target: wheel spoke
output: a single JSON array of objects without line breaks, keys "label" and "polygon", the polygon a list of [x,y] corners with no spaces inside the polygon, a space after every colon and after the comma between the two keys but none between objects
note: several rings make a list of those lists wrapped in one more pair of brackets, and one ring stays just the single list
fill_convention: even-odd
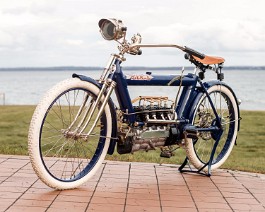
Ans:
[{"label": "wheel spoke", "polygon": [[[48,171],[56,178],[66,181],[73,180],[79,176],[81,176],[84,170],[90,171],[85,167],[88,167],[93,157],[99,158],[102,150],[98,149],[98,146],[104,146],[105,136],[106,131],[104,122],[99,122],[95,127],[92,134],[85,141],[82,134],[78,134],[78,124],[84,122],[88,114],[90,114],[91,109],[96,97],[92,95],[92,94],[80,89],[74,89],[65,92],[58,96],[58,97],[51,106],[43,123],[41,142],[41,150],[44,163],[46,157],[59,158],[58,164],[61,164],[59,170],[57,165]],[[92,126],[95,115],[93,115],[91,121],[85,129],[89,130],[90,126]],[[106,113],[102,113],[103,120],[107,120],[104,117]],[[99,112],[97,108],[95,112]],[[102,139],[102,142],[97,142]]]}]

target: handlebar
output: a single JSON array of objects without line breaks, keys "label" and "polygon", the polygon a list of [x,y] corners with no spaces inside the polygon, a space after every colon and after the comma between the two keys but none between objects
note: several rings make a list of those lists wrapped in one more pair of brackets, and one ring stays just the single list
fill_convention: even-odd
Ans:
[{"label": "handlebar", "polygon": [[186,46],[183,46],[185,47],[175,44],[144,44],[136,43],[132,43],[129,47],[129,52],[132,49],[136,48],[149,47],[162,47],[177,48],[193,56],[195,56],[201,59],[204,59],[205,57],[205,55],[204,54],[197,51],[193,49]]},{"label": "handlebar", "polygon": [[204,59],[205,57],[205,55],[197,51],[186,46],[184,46],[185,49],[183,51],[189,54],[197,57],[201,59]]}]

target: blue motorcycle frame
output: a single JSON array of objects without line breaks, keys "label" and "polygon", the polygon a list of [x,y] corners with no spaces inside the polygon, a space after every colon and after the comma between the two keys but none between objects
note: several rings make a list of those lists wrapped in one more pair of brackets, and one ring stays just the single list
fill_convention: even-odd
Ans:
[{"label": "blue motorcycle frame", "polygon": [[[149,72],[143,75],[138,75],[138,78],[133,76],[129,78],[123,73],[121,65],[121,60],[117,59],[116,55],[112,55],[110,61],[114,61],[115,68],[109,73],[103,73],[102,77],[108,75],[104,81],[111,81],[115,82],[115,91],[121,112],[122,111],[126,112],[128,122],[132,125],[136,122],[135,117],[135,113],[130,95],[128,90],[128,86],[182,86],[183,88],[179,99],[176,105],[175,111],[179,118],[175,123],[177,123],[184,126],[184,130],[190,127],[189,123],[191,123],[197,105],[199,100],[203,94],[206,94],[216,118],[216,122],[215,126],[204,128],[196,128],[196,132],[209,132],[214,133],[218,136],[211,152],[210,160],[200,169],[195,172],[205,174],[201,172],[208,165],[208,172],[206,175],[211,176],[211,166],[215,151],[223,131],[220,120],[211,98],[210,98],[207,90],[214,85],[222,85],[228,88],[236,99],[236,96],[231,88],[226,84],[220,80],[216,80],[205,82],[203,83],[198,75],[189,73],[189,74],[183,76],[179,75],[153,75]],[[114,121],[111,138],[112,137],[110,146],[108,152],[108,154],[112,155],[115,149],[117,138],[117,122],[115,113],[114,104],[110,98],[109,105],[111,105],[113,115],[112,116]],[[73,77],[77,77],[82,80],[94,83],[96,85],[101,89],[103,84],[96,81],[88,77],[80,75],[74,74]],[[194,172],[194,171],[183,169],[189,160],[186,158],[182,165],[180,166],[179,170],[183,172]],[[240,119],[238,120],[238,130],[239,132]],[[236,105],[239,112],[239,104]],[[109,70],[106,66],[105,70]],[[110,63],[108,67],[111,67]],[[196,73],[196,68],[194,72]]]}]

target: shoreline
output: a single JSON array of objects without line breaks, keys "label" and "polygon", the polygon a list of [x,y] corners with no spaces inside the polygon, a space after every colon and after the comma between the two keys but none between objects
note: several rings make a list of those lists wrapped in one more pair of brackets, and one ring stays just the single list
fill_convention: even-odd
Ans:
[{"label": "shoreline", "polygon": [[[96,71],[101,70],[101,72],[104,68],[105,67],[93,66],[56,66],[54,67],[2,67],[1,66],[0,71],[76,71],[74,70],[83,71]],[[177,69],[177,70],[181,70],[183,66],[169,66],[171,67],[164,66],[160,67],[156,66],[157,67],[143,66],[123,66],[123,69],[133,71],[133,70],[137,71],[144,70],[171,70],[173,71]],[[265,66],[224,66],[223,70],[234,70],[238,71],[245,70],[247,71],[252,70],[265,71]],[[193,70],[195,66],[184,66],[186,71],[187,70]]]}]

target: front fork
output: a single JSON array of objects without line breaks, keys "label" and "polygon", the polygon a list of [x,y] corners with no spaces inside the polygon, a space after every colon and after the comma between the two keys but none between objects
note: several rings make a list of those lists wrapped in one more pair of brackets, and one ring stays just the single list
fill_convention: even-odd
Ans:
[{"label": "front fork", "polygon": [[[91,134],[95,128],[103,112],[106,105],[109,101],[111,95],[117,83],[110,78],[107,77],[115,71],[115,67],[114,67],[113,63],[117,57],[117,55],[111,55],[106,67],[104,69],[99,81],[102,85],[102,86],[98,95],[96,99],[93,103],[90,103],[87,107],[82,119],[79,122],[76,128],[72,132],[72,128],[76,123],[78,118],[81,114],[84,109],[86,104],[89,97],[88,93],[87,95],[86,95],[82,104],[80,107],[78,112],[70,126],[69,126],[67,130],[64,130],[64,134],[72,137],[79,138],[81,137],[86,140]],[[98,108],[98,112],[92,125],[87,133],[84,133],[84,132],[88,125],[91,121],[97,108]]]},{"label": "front fork", "polygon": [[[86,95],[83,102],[78,111],[73,121],[66,131],[65,129],[63,133],[67,136],[70,136],[74,138],[83,138],[85,141],[89,137],[95,128],[103,112],[106,105],[109,101],[111,95],[117,83],[110,79],[108,79],[108,80],[104,82],[102,87],[95,101],[90,103],[91,104],[87,105],[86,109],[82,118],[77,125],[77,127],[72,131],[73,125],[74,127],[76,123],[78,118],[82,113],[84,109],[89,98],[89,96],[87,93]],[[83,133],[88,125],[91,121],[97,108],[98,108],[98,112],[92,125],[87,133]]]},{"label": "front fork", "polygon": [[[79,133],[80,134],[83,132],[91,120],[92,117],[95,112],[96,109],[99,105],[100,105],[100,108],[99,107],[99,111],[88,133],[86,134],[85,139],[86,141],[87,139],[87,138],[91,133],[94,129],[101,116],[103,112],[105,107],[109,100],[114,88],[115,88],[116,84],[117,83],[110,79],[108,79],[108,80],[104,82],[103,86],[93,106],[90,114],[86,122],[86,123],[82,129]],[[104,98],[103,103],[102,102],[101,106],[100,103],[100,101],[103,97]],[[105,98],[104,96],[105,92],[106,93]]]}]

